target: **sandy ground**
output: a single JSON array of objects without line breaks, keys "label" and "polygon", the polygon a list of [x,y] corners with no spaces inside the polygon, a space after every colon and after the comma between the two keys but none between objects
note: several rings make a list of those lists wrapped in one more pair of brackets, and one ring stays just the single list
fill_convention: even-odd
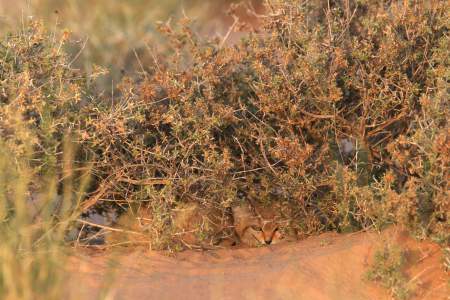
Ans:
[{"label": "sandy ground", "polygon": [[448,278],[443,269],[441,250],[438,245],[428,242],[417,242],[410,238],[398,228],[393,228],[380,235],[375,233],[359,233],[347,235],[327,234],[294,243],[290,243],[255,249],[232,249],[203,252],[186,251],[171,257],[160,253],[140,251],[118,255],[113,255],[107,252],[98,252],[74,256],[68,268],[71,275],[69,294],[73,299],[97,299],[101,295],[109,299],[284,299],[391,299],[389,292],[376,284],[365,281],[364,276],[375,252],[384,243],[389,242],[398,244],[407,251],[408,266],[404,271],[415,287],[415,295],[410,299],[450,299]]}]

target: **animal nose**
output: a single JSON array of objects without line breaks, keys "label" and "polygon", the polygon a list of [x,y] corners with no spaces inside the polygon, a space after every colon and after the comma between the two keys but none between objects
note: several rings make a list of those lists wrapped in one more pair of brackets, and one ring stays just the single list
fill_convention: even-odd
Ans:
[{"label": "animal nose", "polygon": [[268,245],[270,245],[272,241],[273,240],[265,240],[265,243]]}]

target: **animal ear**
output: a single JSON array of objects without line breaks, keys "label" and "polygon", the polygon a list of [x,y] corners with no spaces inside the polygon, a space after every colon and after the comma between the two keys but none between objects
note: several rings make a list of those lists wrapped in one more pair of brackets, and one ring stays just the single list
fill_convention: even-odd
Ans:
[{"label": "animal ear", "polygon": [[251,225],[253,226],[250,226],[253,230],[258,231],[262,231],[262,228],[261,227],[256,225]]},{"label": "animal ear", "polygon": [[247,214],[251,213],[251,212],[248,206],[246,205],[240,205],[238,206],[232,207],[232,210],[233,214],[243,214],[243,213]]}]

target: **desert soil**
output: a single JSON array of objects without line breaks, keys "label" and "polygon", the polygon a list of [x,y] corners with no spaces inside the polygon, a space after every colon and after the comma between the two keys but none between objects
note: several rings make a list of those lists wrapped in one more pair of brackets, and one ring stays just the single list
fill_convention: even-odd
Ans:
[{"label": "desert soil", "polygon": [[119,254],[108,251],[91,251],[72,257],[67,269],[70,276],[68,292],[73,299],[98,299],[100,295],[107,299],[295,299],[391,299],[389,291],[376,284],[365,280],[365,274],[373,258],[374,252],[386,243],[395,243],[407,251],[407,266],[403,271],[411,281],[414,291],[413,299],[450,299],[449,280],[442,262],[442,249],[432,242],[416,242],[400,229],[394,227],[380,234],[376,233],[357,233],[344,235],[326,234],[293,243],[288,243],[260,248],[227,249],[203,252],[187,251],[170,256],[166,254],[135,249]]}]

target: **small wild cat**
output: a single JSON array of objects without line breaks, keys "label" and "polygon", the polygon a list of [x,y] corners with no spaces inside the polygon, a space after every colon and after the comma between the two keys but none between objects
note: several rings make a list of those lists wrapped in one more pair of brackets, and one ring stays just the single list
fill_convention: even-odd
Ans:
[{"label": "small wild cat", "polygon": [[281,232],[281,226],[286,222],[282,222],[276,212],[276,208],[274,205],[267,207],[248,204],[232,207],[235,231],[241,243],[247,246],[254,247],[264,245],[276,244],[283,240],[284,236]]},{"label": "small wild cat", "polygon": [[179,205],[177,209],[172,210],[172,224],[175,239],[182,243],[186,248],[193,249],[213,249],[218,247],[221,248],[229,246],[233,243],[233,237],[232,224],[230,224],[229,219],[221,210],[210,207],[206,207],[193,203],[185,203]]},{"label": "small wild cat", "polygon": [[[235,206],[231,208],[233,220],[228,220],[227,214],[221,213],[218,209],[207,208],[195,203],[181,203],[171,211],[171,239],[173,243],[178,243],[182,248],[197,249],[209,249],[229,247],[239,242],[244,246],[253,247],[275,244],[285,239],[286,221],[281,221],[279,205],[274,204],[267,206],[253,204],[251,201],[246,204]],[[158,235],[153,234],[152,226],[153,218],[152,210],[148,207],[143,206],[136,210],[132,210],[121,216],[115,225],[122,230],[115,232],[111,232],[106,239],[109,244],[147,244],[152,248],[152,244],[158,241]]]},{"label": "small wild cat", "polygon": [[150,225],[152,221],[152,214],[150,208],[142,206],[135,209],[130,209],[116,220],[114,226],[118,231],[109,232],[106,236],[106,243],[110,245],[119,245],[126,246],[138,244],[151,245],[151,237],[149,233]]},{"label": "small wild cat", "polygon": [[[224,247],[232,243],[232,224],[227,224],[227,218],[221,214],[219,210],[205,207],[195,203],[180,203],[170,213],[170,223],[166,224],[166,233],[165,241],[170,244],[170,247],[176,247],[180,249],[213,249],[217,247]],[[106,239],[107,243],[113,245],[122,245],[147,244],[153,249],[157,244],[160,237],[151,224],[155,222],[153,212],[151,208],[146,206],[142,206],[137,209],[131,210],[120,216],[115,224],[118,231],[114,231],[109,233]]]}]

